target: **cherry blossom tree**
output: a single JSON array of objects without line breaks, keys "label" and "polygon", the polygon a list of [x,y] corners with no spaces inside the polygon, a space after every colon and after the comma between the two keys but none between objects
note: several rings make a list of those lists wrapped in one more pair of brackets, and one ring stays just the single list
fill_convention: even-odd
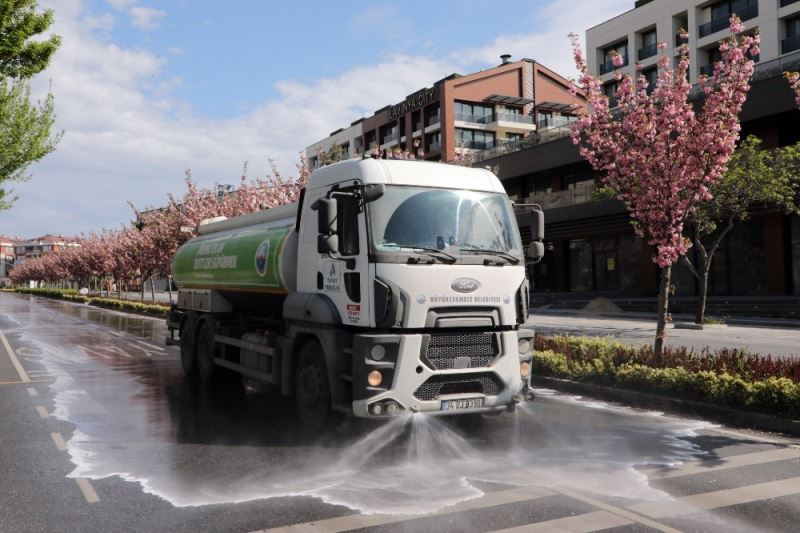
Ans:
[{"label": "cherry blossom tree", "polygon": [[692,88],[688,74],[689,64],[688,45],[682,45],[676,67],[672,67],[663,42],[659,44],[658,76],[655,86],[650,88],[638,65],[636,79],[621,73],[622,56],[614,56],[617,107],[613,110],[603,90],[602,81],[590,73],[576,34],[571,35],[575,62],[580,74],[578,84],[585,92],[589,106],[572,125],[573,142],[598,173],[603,184],[614,191],[627,208],[637,233],[656,248],[653,260],[661,269],[657,328],[654,350],[656,361],[660,363],[666,332],[666,322],[672,265],[686,252],[691,244],[683,235],[684,225],[698,204],[712,200],[710,188],[723,174],[738,141],[740,128],[738,115],[746,98],[753,69],[753,57],[759,53],[759,35],[735,36],[744,30],[739,18],[732,17],[730,27],[732,37],[720,42],[721,58],[710,77],[702,76],[699,83],[702,99],[696,106],[690,99]]},{"label": "cherry blossom tree", "polygon": [[800,72],[785,72],[784,76],[788,81],[790,86],[795,93],[796,102],[799,108],[800,106]]}]

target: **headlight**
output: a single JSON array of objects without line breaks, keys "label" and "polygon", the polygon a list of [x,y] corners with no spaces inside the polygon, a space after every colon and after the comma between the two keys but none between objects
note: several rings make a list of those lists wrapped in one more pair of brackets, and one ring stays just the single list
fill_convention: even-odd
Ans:
[{"label": "headlight", "polygon": [[520,354],[528,354],[531,350],[531,344],[530,339],[526,338],[522,338],[518,340],[518,349]]},{"label": "headlight", "polygon": [[522,378],[526,378],[530,375],[531,367],[530,363],[526,361],[527,362],[521,362],[520,365],[520,373]]},{"label": "headlight", "polygon": [[377,344],[372,347],[370,351],[370,355],[373,360],[378,361],[382,360],[386,356],[386,351],[385,347],[381,344]]}]

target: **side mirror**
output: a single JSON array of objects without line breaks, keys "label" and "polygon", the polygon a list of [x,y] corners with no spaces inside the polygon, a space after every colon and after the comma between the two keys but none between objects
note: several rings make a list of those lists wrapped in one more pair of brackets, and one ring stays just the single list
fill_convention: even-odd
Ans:
[{"label": "side mirror", "polygon": [[367,203],[373,202],[381,197],[385,194],[385,184],[376,184],[365,187],[362,194],[364,202]]},{"label": "side mirror", "polygon": [[535,241],[543,241],[545,234],[545,225],[544,214],[542,210],[538,209],[533,209],[531,212],[531,229],[532,239]]},{"label": "side mirror", "polygon": [[332,198],[320,198],[312,205],[312,209],[317,211],[318,215],[318,234],[326,236],[336,234],[336,225],[338,212],[338,208],[336,200]]},{"label": "side mirror", "polygon": [[323,254],[339,254],[339,239],[337,234],[333,234],[331,235],[318,235],[317,243],[318,253]]},{"label": "side mirror", "polygon": [[544,256],[545,251],[543,242],[538,241],[533,241],[527,249],[526,254],[528,260],[532,263],[537,263],[541,261]]}]

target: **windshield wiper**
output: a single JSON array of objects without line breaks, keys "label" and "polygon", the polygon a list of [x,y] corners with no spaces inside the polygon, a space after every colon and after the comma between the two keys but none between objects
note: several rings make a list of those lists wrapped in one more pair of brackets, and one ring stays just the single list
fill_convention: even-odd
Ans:
[{"label": "windshield wiper", "polygon": [[450,264],[454,264],[458,258],[449,253],[435,248],[431,248],[413,245],[401,245],[393,243],[383,243],[382,246],[391,246],[399,248],[403,248],[414,251],[414,252],[428,255],[433,258],[448,262]]},{"label": "windshield wiper", "polygon": [[518,264],[520,261],[520,259],[504,251],[487,249],[483,249],[476,247],[472,247],[468,248],[460,248],[460,252],[467,252],[484,254],[502,257],[512,264]]}]

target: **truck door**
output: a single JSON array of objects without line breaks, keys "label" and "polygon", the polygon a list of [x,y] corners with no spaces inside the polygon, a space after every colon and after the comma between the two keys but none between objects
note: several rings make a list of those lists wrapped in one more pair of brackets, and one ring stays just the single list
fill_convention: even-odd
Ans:
[{"label": "truck door", "polygon": [[[368,250],[366,220],[363,205],[355,195],[332,195],[336,201],[337,209],[336,232],[338,236],[339,254],[317,254],[316,291],[325,294],[335,305],[344,324],[356,326],[369,326],[369,301]],[[305,229],[316,228],[316,220],[309,222]],[[354,182],[350,181],[340,185],[346,191]],[[315,218],[317,212],[310,211]]]}]

